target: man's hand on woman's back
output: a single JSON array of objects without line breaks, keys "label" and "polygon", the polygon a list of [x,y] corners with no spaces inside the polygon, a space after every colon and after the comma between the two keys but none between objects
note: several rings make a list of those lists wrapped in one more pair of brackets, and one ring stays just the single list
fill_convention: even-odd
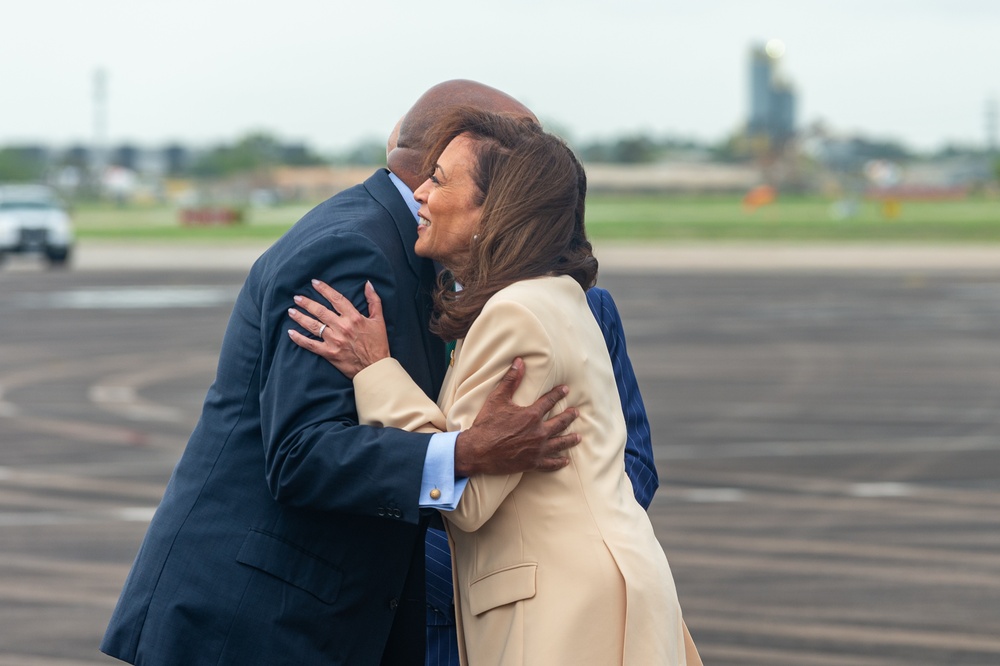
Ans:
[{"label": "man's hand on woman's back", "polygon": [[458,435],[455,447],[455,476],[467,477],[479,474],[508,474],[535,470],[551,472],[563,468],[569,461],[565,451],[580,442],[579,434],[563,432],[579,415],[572,407],[549,419],[544,418],[569,391],[566,386],[557,386],[529,406],[523,407],[515,404],[512,398],[524,375],[524,362],[518,358],[487,399],[472,426]]}]

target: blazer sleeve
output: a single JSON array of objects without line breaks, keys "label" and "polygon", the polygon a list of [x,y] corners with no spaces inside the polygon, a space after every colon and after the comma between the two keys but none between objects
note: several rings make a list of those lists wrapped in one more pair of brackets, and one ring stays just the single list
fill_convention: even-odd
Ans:
[{"label": "blazer sleeve", "polygon": [[626,423],[627,435],[625,450],[625,465],[636,499],[647,510],[659,485],[652,445],[650,426],[634,370],[627,352],[622,322],[616,304],[608,291],[595,287],[587,291],[588,303],[603,332],[613,367],[617,387]]},{"label": "blazer sleeve", "polygon": [[269,269],[270,277],[261,286],[259,321],[263,353],[260,363],[260,404],[264,473],[275,500],[293,506],[376,515],[380,506],[400,509],[399,520],[418,523],[420,484],[429,435],[358,426],[352,383],[325,360],[293,344],[286,332],[294,323],[286,316],[295,293],[321,299],[311,286],[311,278],[321,278],[349,298],[362,313],[368,311],[362,287],[369,279],[382,296],[391,344],[404,335],[413,335],[412,327],[420,323],[401,314],[399,300],[413,297],[400,282],[410,279],[406,267],[393,266],[374,243],[360,234],[348,233],[321,238]]},{"label": "blazer sleeve", "polygon": [[447,421],[437,404],[425,395],[395,358],[385,358],[371,365],[356,374],[354,378],[355,400],[360,423],[371,426],[396,428],[412,432],[432,433],[445,432]]}]

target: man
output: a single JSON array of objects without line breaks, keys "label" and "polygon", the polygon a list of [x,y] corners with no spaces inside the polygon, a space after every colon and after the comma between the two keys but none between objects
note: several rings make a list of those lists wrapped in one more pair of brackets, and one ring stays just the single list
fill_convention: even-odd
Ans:
[{"label": "man", "polygon": [[[351,382],[287,338],[287,309],[296,294],[316,295],[309,282],[315,277],[329,283],[359,306],[366,302],[361,287],[369,279],[381,295],[393,353],[427,394],[436,398],[446,367],[444,345],[427,331],[435,273],[432,264],[413,255],[417,226],[402,192],[420,184],[424,148],[418,138],[403,133],[403,149],[390,158],[391,174],[385,170],[314,208],[255,262],[236,302],[221,349],[216,380],[208,392],[201,417],[172,476],[129,575],[100,649],[108,654],[136,664],[351,664],[422,664],[425,638],[424,535],[426,508],[454,506],[462,488],[459,478],[473,474],[558,469],[568,462],[562,451],[577,442],[576,435],[559,435],[576,415],[571,411],[544,422],[543,417],[564,395],[558,388],[526,409],[509,401],[523,368],[516,362],[469,431],[433,436],[357,426]],[[417,102],[418,115],[434,115],[459,102],[499,112],[525,113],[527,109],[502,92],[471,82],[450,82],[441,93]]]}]

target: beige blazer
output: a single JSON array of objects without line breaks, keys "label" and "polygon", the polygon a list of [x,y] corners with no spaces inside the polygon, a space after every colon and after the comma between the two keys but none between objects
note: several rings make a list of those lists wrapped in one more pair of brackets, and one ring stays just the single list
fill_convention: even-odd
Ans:
[{"label": "beige blazer", "polygon": [[552,413],[574,406],[581,414],[570,429],[581,434],[581,443],[569,452],[570,464],[558,472],[471,477],[455,512],[443,513],[452,548],[461,661],[471,665],[633,664],[637,666],[701,663],[685,629],[669,565],[647,516],[635,499],[624,469],[625,425],[606,344],[578,283],[564,275],[523,281],[502,290],[489,300],[464,340],[459,341],[437,404],[431,403],[392,358],[377,363],[355,376],[358,415],[363,423],[426,431],[453,431],[470,428],[485,400],[518,355],[527,367],[514,401],[525,406],[557,384],[566,384],[571,391]]}]

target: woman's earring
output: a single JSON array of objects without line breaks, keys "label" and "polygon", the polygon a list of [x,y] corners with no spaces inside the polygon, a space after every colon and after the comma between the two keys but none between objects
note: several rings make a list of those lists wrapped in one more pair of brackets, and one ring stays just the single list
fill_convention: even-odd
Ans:
[{"label": "woman's earring", "polygon": [[473,241],[478,241],[479,236],[478,234],[474,234],[474,235],[472,238]]}]

